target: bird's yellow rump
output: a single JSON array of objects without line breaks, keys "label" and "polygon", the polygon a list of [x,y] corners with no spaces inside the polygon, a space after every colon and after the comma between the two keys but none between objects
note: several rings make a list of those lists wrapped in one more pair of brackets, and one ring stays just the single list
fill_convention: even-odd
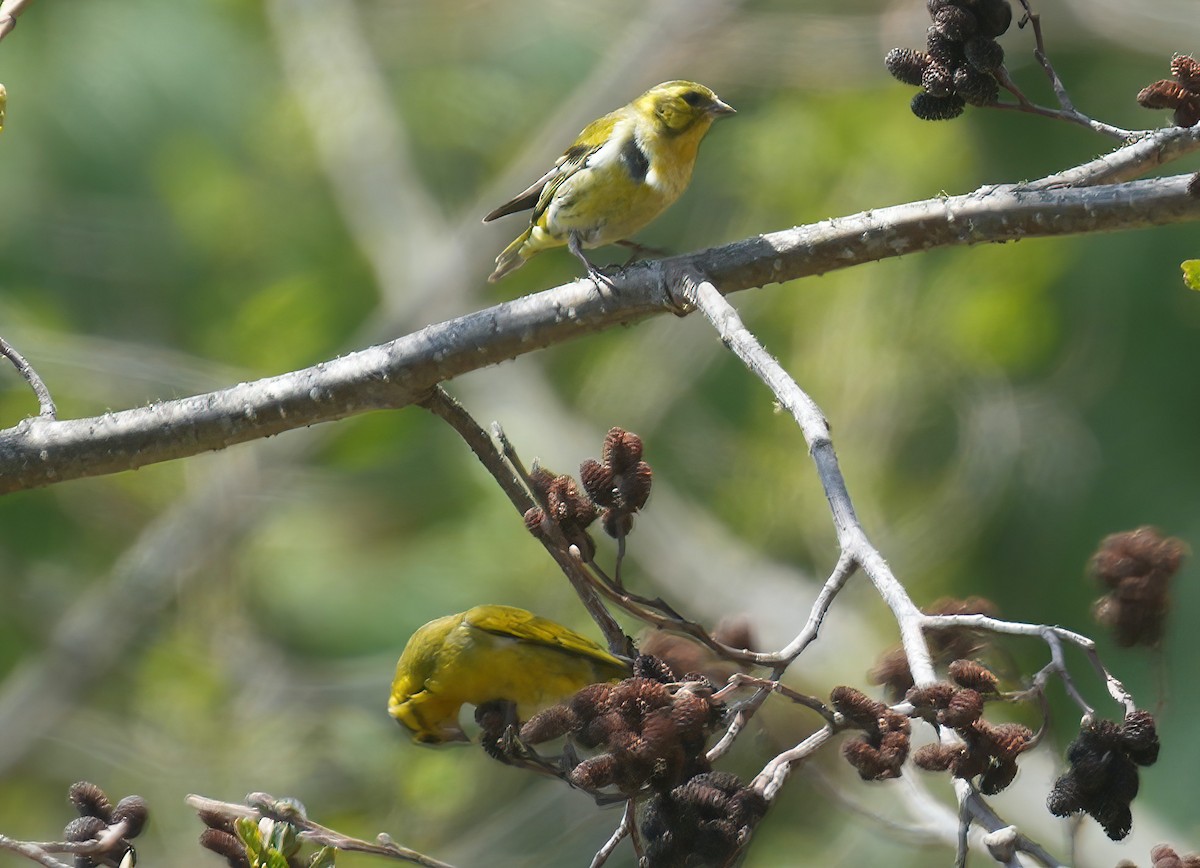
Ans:
[{"label": "bird's yellow rump", "polygon": [[545,249],[566,245],[584,264],[593,280],[603,278],[583,253],[583,249],[622,242],[651,222],[678,198],[689,184],[700,143],[715,119],[735,112],[710,89],[694,82],[677,80],[658,84],[625,106],[591,122],[548,172],[522,192],[484,217],[484,223],[515,212],[532,209],[530,226],[499,255],[488,282],[496,282]]},{"label": "bird's yellow rump", "polygon": [[594,642],[561,625],[519,608],[495,604],[477,606],[465,612],[432,620],[413,633],[398,661],[388,706],[389,714],[412,732],[416,743],[433,744],[468,740],[457,720],[462,704],[478,705],[495,699],[515,702],[522,719],[567,697],[589,684],[620,679],[629,675],[629,665]]}]

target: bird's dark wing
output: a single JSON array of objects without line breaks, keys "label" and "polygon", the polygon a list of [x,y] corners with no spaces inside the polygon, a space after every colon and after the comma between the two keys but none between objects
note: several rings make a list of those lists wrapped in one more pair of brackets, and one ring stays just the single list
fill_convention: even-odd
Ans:
[{"label": "bird's dark wing", "polygon": [[618,112],[613,112],[589,124],[582,132],[578,140],[558,159],[550,170],[526,189],[482,218],[485,223],[506,215],[534,208],[539,205],[539,200],[549,201],[544,194],[548,186],[551,192],[564,179],[582,167],[590,155],[601,148],[608,140],[618,119]]}]

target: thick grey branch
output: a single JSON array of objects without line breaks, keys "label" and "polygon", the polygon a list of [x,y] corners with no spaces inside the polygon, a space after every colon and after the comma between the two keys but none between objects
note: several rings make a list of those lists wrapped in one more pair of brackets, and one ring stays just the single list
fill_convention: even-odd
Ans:
[{"label": "thick grey branch", "polygon": [[590,281],[579,281],[431,326],[405,337],[308,368],[215,392],[91,418],[72,420],[29,419],[0,433],[0,494],[71,479],[110,473],[195,454],[373,410],[399,408],[423,399],[434,385],[464,373],[591,332],[675,309],[666,291],[667,282],[686,272],[706,273],[725,293],[766,285],[937,247],[1116,230],[1200,220],[1200,200],[1186,193],[1187,175],[1080,189],[1034,190],[1013,185],[988,187],[964,196],[939,198],[867,212],[761,236],[693,254],[631,267],[614,278],[614,286],[600,293]]}]

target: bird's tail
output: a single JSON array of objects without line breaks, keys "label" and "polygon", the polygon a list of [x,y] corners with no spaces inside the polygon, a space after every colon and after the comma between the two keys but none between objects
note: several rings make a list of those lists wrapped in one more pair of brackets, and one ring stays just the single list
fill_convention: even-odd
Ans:
[{"label": "bird's tail", "polygon": [[532,231],[532,227],[524,232],[502,251],[496,259],[496,268],[488,278],[488,283],[495,283],[524,264],[527,257],[522,255],[522,248],[529,239]]}]

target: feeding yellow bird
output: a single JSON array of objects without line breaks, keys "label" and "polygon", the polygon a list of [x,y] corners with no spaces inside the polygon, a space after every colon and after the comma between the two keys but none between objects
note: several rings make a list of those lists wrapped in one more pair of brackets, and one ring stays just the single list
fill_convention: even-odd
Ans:
[{"label": "feeding yellow bird", "polygon": [[433,744],[468,740],[457,719],[463,703],[477,705],[494,700],[516,702],[520,719],[527,719],[537,711],[561,701],[588,684],[622,679],[630,674],[629,664],[607,652],[602,646],[564,626],[516,607],[501,605],[479,605],[465,612],[432,620],[413,633],[399,659],[388,705],[389,714],[412,732],[416,743]]},{"label": "feeding yellow bird", "polygon": [[499,255],[488,282],[497,282],[540,251],[564,245],[583,262],[593,280],[605,280],[582,250],[625,241],[669,207],[689,185],[700,142],[715,119],[735,112],[710,89],[694,82],[677,80],[659,84],[626,105],[590,123],[551,169],[531,186],[484,217],[484,223],[512,213],[532,209],[530,226]]}]

